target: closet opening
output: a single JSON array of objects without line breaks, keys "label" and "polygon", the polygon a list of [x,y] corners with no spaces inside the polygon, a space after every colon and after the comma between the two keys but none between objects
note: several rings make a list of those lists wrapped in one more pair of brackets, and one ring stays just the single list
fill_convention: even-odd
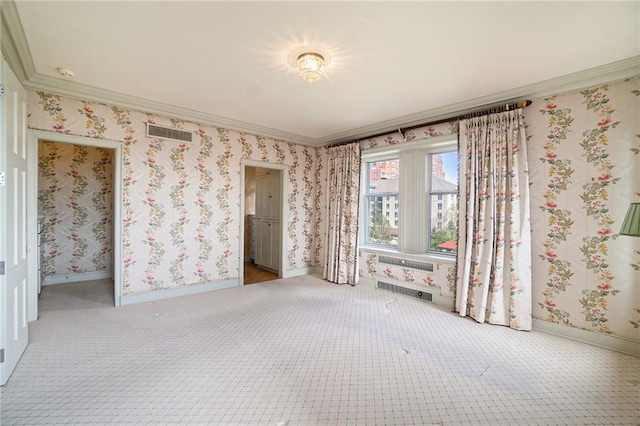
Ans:
[{"label": "closet opening", "polygon": [[283,167],[264,163],[257,165],[247,162],[241,168],[243,173],[241,220],[241,238],[240,281],[241,285],[258,283],[277,279],[283,277],[282,261],[283,257],[283,197],[284,171]]},{"label": "closet opening", "polygon": [[50,135],[46,132],[34,131],[31,151],[33,158],[31,163],[37,177],[32,184],[30,200],[33,204],[30,216],[35,215],[35,235],[32,253],[34,269],[29,310],[31,320],[37,319],[40,313],[53,310],[88,309],[106,305],[119,306],[122,293],[121,258],[121,209],[122,201],[121,178],[121,143],[93,139],[61,134]]}]

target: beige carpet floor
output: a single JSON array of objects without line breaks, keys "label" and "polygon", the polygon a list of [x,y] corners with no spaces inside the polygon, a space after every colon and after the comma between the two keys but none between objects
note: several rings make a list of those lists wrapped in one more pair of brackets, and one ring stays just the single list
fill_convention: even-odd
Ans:
[{"label": "beige carpet floor", "polygon": [[332,285],[312,275],[121,308],[112,308],[111,289],[100,282],[74,291],[62,285],[44,288],[40,305],[41,317],[30,326],[30,344],[8,384],[1,389],[1,424],[203,424],[254,425],[520,425],[572,424],[577,425],[640,424],[640,359],[537,332],[518,332],[502,327],[479,324],[422,301],[370,288]]}]

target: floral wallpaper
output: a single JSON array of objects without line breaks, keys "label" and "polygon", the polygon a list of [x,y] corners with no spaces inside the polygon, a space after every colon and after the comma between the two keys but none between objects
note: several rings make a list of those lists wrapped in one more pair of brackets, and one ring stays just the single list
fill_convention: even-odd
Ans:
[{"label": "floral wallpaper", "polygon": [[[233,131],[145,114],[137,111],[34,91],[29,92],[31,128],[116,140],[123,142],[123,249],[126,294],[238,277],[239,241],[239,168],[241,158],[285,164],[289,180],[286,267],[293,269],[320,265],[324,254],[325,219],[321,213],[326,207],[327,151]],[[640,118],[640,80],[636,78],[566,94],[535,100],[524,112],[529,138],[529,168],[531,187],[533,312],[536,319],[640,341],[640,239],[616,234],[630,202],[640,200]],[[358,268],[361,276],[381,275],[438,287],[442,295],[451,297],[453,264],[437,264],[433,274],[379,264],[376,255],[361,249]],[[456,121],[360,141],[361,150],[457,132]],[[194,142],[187,144],[144,137],[147,121],[194,131]]]},{"label": "floral wallpaper", "polygon": [[639,320],[640,314],[640,239],[617,235],[629,203],[640,201],[640,189],[638,145],[640,138],[640,80],[636,78],[565,95],[536,100],[525,112],[532,139],[529,143],[532,203],[534,302],[534,318],[587,330],[640,340]]},{"label": "floral wallpaper", "polygon": [[[640,200],[640,77],[568,94],[533,100],[533,104],[524,110],[529,140],[528,151],[531,190],[533,318],[599,333],[603,333],[640,341],[640,238],[621,236],[617,234],[629,204]],[[454,265],[438,264],[433,275],[420,271],[380,264],[375,253],[361,250],[359,272],[362,277],[384,276],[403,281],[425,283],[430,278],[445,296],[452,296],[455,289],[450,286]],[[413,130],[402,136],[399,132],[360,141],[362,150],[445,134],[458,133],[456,121]]]},{"label": "floral wallpaper", "polygon": [[41,237],[44,250],[43,267],[45,276],[62,275],[87,272],[112,271],[113,259],[113,173],[114,167],[112,150],[107,149],[41,141],[38,147],[38,210],[44,217],[43,227]]},{"label": "floral wallpaper", "polygon": [[[239,233],[243,220],[239,217],[240,189],[240,162],[242,158],[286,165],[290,191],[288,195],[287,254],[286,265],[289,270],[317,265],[319,245],[314,242],[316,223],[316,197],[323,192],[315,183],[318,157],[316,149],[235,131],[157,116],[115,106],[85,101],[50,93],[29,91],[29,128],[120,141],[123,145],[123,285],[125,294],[238,278],[240,249]],[[145,137],[145,123],[154,123],[193,132],[193,142],[189,143]]]}]

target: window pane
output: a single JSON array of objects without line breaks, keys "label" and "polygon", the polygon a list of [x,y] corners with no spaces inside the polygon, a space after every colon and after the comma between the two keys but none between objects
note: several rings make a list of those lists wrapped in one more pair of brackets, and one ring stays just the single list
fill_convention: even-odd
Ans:
[{"label": "window pane", "polygon": [[398,216],[399,164],[399,159],[390,159],[367,163],[367,227],[366,238],[368,243],[397,246],[398,242],[398,225],[397,220],[390,219]]},{"label": "window pane", "polygon": [[431,192],[453,192],[457,191],[458,183],[458,161],[457,152],[453,151],[444,153],[434,154],[431,155],[431,169],[432,173],[431,186]]},{"label": "window pane", "polygon": [[[368,190],[368,194],[397,194],[399,186],[399,162],[398,158],[393,160],[387,160],[368,163],[368,175],[369,179]],[[385,200],[395,199],[392,197],[385,197]]]},{"label": "window pane", "polygon": [[436,203],[437,195],[431,194],[431,223],[430,250],[454,253],[457,245],[457,218],[458,220],[456,193],[449,193],[447,194],[441,194],[443,198],[441,203]]},{"label": "window pane", "polygon": [[367,241],[368,243],[389,245],[397,246],[398,242],[398,232],[397,221],[395,221],[393,226],[388,219],[390,211],[383,211],[382,206],[383,205],[381,196],[369,196],[368,201],[367,212],[369,217],[368,224]]},{"label": "window pane", "polygon": [[429,200],[430,210],[430,227],[429,250],[450,253],[455,253],[457,246],[457,227],[458,215],[457,200],[458,178],[458,156],[456,151],[431,155],[431,173],[430,180],[431,184]]}]

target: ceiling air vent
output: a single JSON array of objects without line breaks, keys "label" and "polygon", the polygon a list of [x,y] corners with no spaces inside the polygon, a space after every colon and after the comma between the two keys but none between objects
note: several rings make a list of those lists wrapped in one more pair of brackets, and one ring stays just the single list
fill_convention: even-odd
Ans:
[{"label": "ceiling air vent", "polygon": [[146,135],[148,137],[156,138],[169,139],[185,142],[192,142],[192,132],[171,128],[160,126],[153,124],[147,124]]}]

